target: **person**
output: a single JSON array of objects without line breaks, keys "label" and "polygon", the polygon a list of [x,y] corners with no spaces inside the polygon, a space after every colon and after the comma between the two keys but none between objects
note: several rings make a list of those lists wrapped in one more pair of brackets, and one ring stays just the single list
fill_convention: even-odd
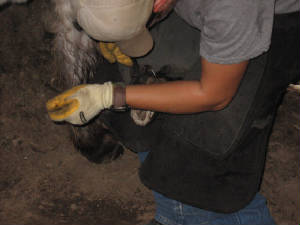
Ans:
[{"label": "person", "polygon": [[[140,65],[149,64],[157,69],[170,64],[172,74],[180,80],[162,83],[131,85],[122,85],[108,81],[102,84],[86,84],[74,87],[48,101],[47,106],[50,118],[55,121],[65,121],[77,125],[85,124],[100,113],[100,118],[128,148],[138,153],[142,163],[139,174],[142,182],[153,191],[156,204],[155,218],[149,224],[162,224],[166,225],[183,224],[245,224],[268,225],[275,224],[267,207],[266,199],[258,192],[263,173],[267,143],[277,108],[288,84],[299,80],[299,2],[291,0],[287,1],[275,0],[264,1],[228,0],[224,1],[158,0],[122,0],[114,1],[98,0],[80,1],[77,14],[78,24],[93,38],[100,41],[110,57],[123,55],[137,58]],[[143,127],[135,125],[127,112],[113,112],[127,107],[160,112],[155,120]],[[152,10],[164,20],[152,27],[150,35],[147,27]]]}]

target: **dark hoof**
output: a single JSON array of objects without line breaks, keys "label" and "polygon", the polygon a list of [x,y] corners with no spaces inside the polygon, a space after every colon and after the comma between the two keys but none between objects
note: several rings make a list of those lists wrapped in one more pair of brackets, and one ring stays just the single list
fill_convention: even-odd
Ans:
[{"label": "dark hoof", "polygon": [[71,137],[76,148],[84,156],[90,161],[96,163],[100,163],[109,162],[118,158],[123,154],[124,150],[123,146],[116,140],[114,138],[109,130],[104,127],[100,120],[97,119],[85,126],[78,127],[72,126],[72,135]]}]

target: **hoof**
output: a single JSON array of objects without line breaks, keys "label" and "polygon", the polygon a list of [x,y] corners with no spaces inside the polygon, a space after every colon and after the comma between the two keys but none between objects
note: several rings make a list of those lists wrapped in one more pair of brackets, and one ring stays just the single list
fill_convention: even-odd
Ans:
[{"label": "hoof", "polygon": [[124,150],[123,146],[116,140],[108,129],[104,127],[100,121],[96,119],[87,125],[78,127],[72,126],[72,132],[71,137],[74,145],[78,151],[90,161],[94,163],[103,163],[112,161],[117,159],[123,154]]}]

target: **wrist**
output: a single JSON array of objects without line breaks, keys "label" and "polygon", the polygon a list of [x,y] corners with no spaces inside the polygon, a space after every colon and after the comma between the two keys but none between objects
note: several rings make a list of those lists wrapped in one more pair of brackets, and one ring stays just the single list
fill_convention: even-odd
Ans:
[{"label": "wrist", "polygon": [[125,111],[128,107],[126,103],[126,86],[122,83],[117,83],[113,84],[113,100],[112,109],[118,111]]},{"label": "wrist", "polygon": [[113,86],[112,82],[106,82],[102,84],[91,84],[87,86],[89,92],[88,96],[90,100],[89,103],[86,101],[90,108],[92,105],[96,107],[100,110],[111,108],[113,103]]}]

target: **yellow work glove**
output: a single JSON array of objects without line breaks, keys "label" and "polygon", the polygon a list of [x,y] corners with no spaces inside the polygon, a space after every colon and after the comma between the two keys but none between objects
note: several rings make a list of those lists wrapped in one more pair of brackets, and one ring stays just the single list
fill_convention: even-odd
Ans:
[{"label": "yellow work glove", "polygon": [[121,52],[120,48],[114,43],[100,42],[99,43],[99,47],[100,51],[104,58],[110,62],[111,63],[115,63],[116,61],[127,66],[131,67],[133,64],[133,62],[130,57],[129,57]]},{"label": "yellow work glove", "polygon": [[49,100],[46,105],[50,118],[54,121],[66,121],[73,124],[77,125],[81,125],[86,123],[94,117],[101,111],[112,106],[113,102],[113,85],[111,82],[107,82],[103,84],[93,84],[76,86]]}]

